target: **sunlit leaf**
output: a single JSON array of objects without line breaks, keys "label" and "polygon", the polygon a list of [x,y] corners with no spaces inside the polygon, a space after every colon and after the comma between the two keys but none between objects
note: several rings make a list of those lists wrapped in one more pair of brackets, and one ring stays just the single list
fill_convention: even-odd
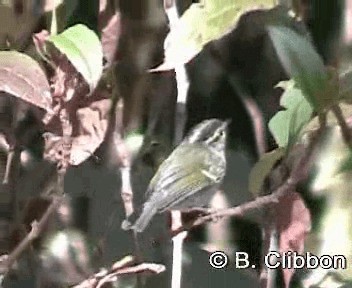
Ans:
[{"label": "sunlit leaf", "polygon": [[49,37],[48,41],[52,43],[60,52],[64,54],[73,65],[77,71],[81,73],[85,80],[89,85],[91,91],[95,88],[102,74],[103,66],[103,57],[102,46],[98,37],[95,33],[84,25],[78,24],[69,28],[60,34]]},{"label": "sunlit leaf", "polygon": [[328,90],[329,79],[322,60],[307,37],[302,36],[298,34],[291,29],[285,27],[275,26],[268,27],[268,30],[276,51],[279,57],[281,62],[288,73],[296,82],[302,90],[303,94],[315,110],[319,111],[330,106],[337,97]]},{"label": "sunlit leaf", "polygon": [[273,7],[273,1],[269,0],[239,0],[235,1],[231,0],[205,0],[200,3],[195,3],[190,6],[181,17],[177,26],[170,31],[165,41],[165,58],[164,63],[153,71],[171,70],[177,65],[186,63],[196,56],[206,44],[213,40],[219,39],[233,28],[241,15],[248,10],[255,8],[269,8]]},{"label": "sunlit leaf", "polygon": [[297,87],[292,80],[284,83],[285,91],[281,98],[280,103],[282,107],[287,108],[283,111],[280,111],[273,116],[269,122],[269,128],[275,139],[279,147],[286,147],[294,143],[304,127],[310,120],[313,112],[312,108],[308,101],[304,97],[301,90]]},{"label": "sunlit leaf", "polygon": [[260,160],[258,161],[252,169],[249,176],[249,190],[253,195],[257,196],[259,195],[265,180],[277,162],[279,160],[283,157],[285,153],[285,149],[281,148],[279,148],[272,151],[261,156]]},{"label": "sunlit leaf", "polygon": [[13,51],[0,51],[0,91],[10,94],[47,111],[51,111],[51,98],[50,87],[45,74],[38,63],[27,55]]}]

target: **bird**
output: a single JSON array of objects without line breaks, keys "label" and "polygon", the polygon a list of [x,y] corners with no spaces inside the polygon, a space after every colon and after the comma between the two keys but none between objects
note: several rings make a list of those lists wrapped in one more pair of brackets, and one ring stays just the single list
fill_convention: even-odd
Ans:
[{"label": "bird", "polygon": [[177,210],[183,211],[195,208],[202,208],[207,206],[215,192],[219,189],[224,177],[226,168],[225,148],[226,148],[227,129],[229,122],[213,118],[205,120],[193,127],[183,140],[161,164],[150,182],[145,194],[146,200],[143,205],[142,211],[133,224],[129,217],[122,222],[122,230],[133,230],[137,233],[143,232],[155,215],[166,211]]}]

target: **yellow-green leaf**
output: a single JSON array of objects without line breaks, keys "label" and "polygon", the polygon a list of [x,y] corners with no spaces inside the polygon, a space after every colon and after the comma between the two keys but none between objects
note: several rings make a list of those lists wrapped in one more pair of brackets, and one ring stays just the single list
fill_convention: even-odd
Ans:
[{"label": "yellow-green leaf", "polygon": [[280,101],[280,105],[287,109],[278,112],[273,116],[269,122],[269,128],[277,143],[281,147],[287,147],[295,143],[295,142],[300,135],[303,129],[307,124],[310,120],[313,112],[312,108],[308,101],[304,97],[301,89],[295,85],[295,82],[291,80],[280,84],[281,87],[285,89]]},{"label": "yellow-green leaf", "polygon": [[165,58],[164,63],[153,71],[169,70],[180,64],[185,64],[197,55],[207,43],[220,38],[231,30],[235,25],[241,15],[245,12],[255,8],[272,8],[274,0],[203,0],[202,3],[198,3],[192,4],[188,10],[181,17],[177,26],[170,31],[165,41]]},{"label": "yellow-green leaf", "polygon": [[95,88],[102,74],[103,68],[103,55],[102,46],[98,37],[91,29],[82,24],[77,24],[77,25],[70,27],[60,34],[52,36],[48,39],[60,52],[66,55],[68,59],[77,70],[82,75],[89,86],[91,91]]}]

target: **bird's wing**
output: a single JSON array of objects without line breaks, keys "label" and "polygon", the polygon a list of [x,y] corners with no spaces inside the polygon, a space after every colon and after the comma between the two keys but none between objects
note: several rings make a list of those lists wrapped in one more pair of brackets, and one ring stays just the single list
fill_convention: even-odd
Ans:
[{"label": "bird's wing", "polygon": [[209,167],[212,163],[210,161],[211,152],[205,147],[201,145],[190,144],[178,147],[169,158],[162,163],[149,185],[148,190],[147,202],[152,202],[157,206],[159,211],[171,208],[174,204],[178,203],[193,194],[215,183],[218,179],[209,172]]}]

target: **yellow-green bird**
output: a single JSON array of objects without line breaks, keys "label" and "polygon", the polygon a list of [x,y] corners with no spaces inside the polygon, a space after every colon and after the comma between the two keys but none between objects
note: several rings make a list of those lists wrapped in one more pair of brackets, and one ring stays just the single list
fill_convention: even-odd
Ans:
[{"label": "yellow-green bird", "polygon": [[122,223],[122,229],[127,230],[133,229],[136,232],[142,232],[147,226],[155,214],[170,210],[183,210],[207,206],[213,195],[219,188],[225,174],[226,166],[225,151],[228,121],[222,121],[218,119],[208,119],[195,126],[164,162],[160,166],[149,184],[146,194],[146,201],[143,206],[142,212],[133,224],[126,220]]}]

